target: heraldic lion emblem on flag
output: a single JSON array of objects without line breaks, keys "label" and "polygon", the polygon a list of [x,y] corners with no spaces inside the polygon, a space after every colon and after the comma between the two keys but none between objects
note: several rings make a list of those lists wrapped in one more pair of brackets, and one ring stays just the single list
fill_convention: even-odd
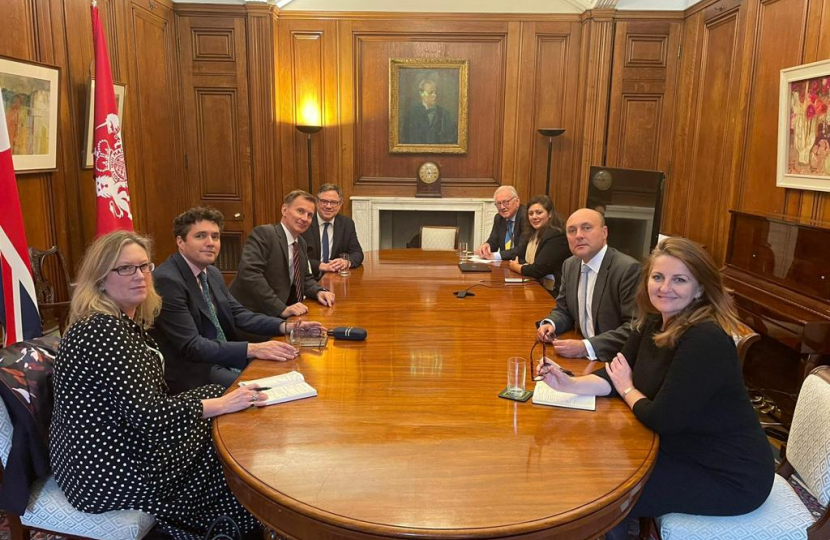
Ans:
[{"label": "heraldic lion emblem on flag", "polygon": [[110,212],[117,218],[122,218],[125,214],[132,220],[124,154],[122,145],[120,120],[116,114],[108,114],[105,122],[95,127],[96,132],[106,129],[106,133],[97,134],[98,141],[93,152],[97,196],[110,199],[109,204]]}]

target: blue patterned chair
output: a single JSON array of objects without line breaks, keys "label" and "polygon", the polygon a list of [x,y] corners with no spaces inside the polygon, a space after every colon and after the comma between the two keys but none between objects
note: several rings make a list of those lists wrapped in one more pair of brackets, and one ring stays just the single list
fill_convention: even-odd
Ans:
[{"label": "blue patterned chair", "polygon": [[[778,469],[772,491],[766,502],[758,509],[746,515],[730,517],[697,516],[673,513],[655,519],[661,540],[830,540],[830,512],[827,507],[830,502],[830,367],[823,366],[816,369],[805,379],[797,402],[788,442],[786,459]],[[788,481],[793,472],[797,473],[809,490],[825,509],[817,521],[805,506]]]},{"label": "blue patterned chair", "polygon": [[[12,540],[29,540],[32,529],[78,538],[101,540],[136,540],[144,537],[155,524],[155,519],[150,515],[139,511],[127,510],[114,511],[101,514],[89,514],[78,511],[70,505],[51,474],[44,474],[44,464],[28,467],[32,460],[47,461],[45,448],[33,448],[31,445],[44,446],[41,435],[44,426],[32,426],[37,423],[30,413],[30,406],[38,400],[49,404],[48,414],[39,410],[40,421],[46,421],[51,414],[51,403],[46,395],[51,393],[51,362],[57,342],[46,338],[15,344],[0,351],[0,385],[2,389],[0,403],[0,481],[7,501],[5,509],[10,526]],[[15,436],[15,429],[19,429],[28,436]],[[41,477],[29,484],[28,480],[33,474]],[[27,447],[13,449],[13,444]],[[31,472],[23,472],[23,468],[32,468]],[[12,496],[4,492],[14,489]],[[20,455],[26,456],[21,465]],[[10,457],[14,462],[9,470]],[[22,506],[28,496],[28,505]],[[15,408],[10,416],[10,406]],[[14,400],[8,406],[6,400]],[[17,507],[25,509],[21,514]]]}]

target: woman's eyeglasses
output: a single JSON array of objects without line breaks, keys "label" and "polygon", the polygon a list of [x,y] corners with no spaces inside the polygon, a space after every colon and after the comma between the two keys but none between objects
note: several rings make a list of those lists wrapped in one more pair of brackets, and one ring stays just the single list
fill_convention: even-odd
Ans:
[{"label": "woman's eyeglasses", "polygon": [[138,270],[142,273],[145,274],[149,273],[153,271],[155,267],[153,263],[145,263],[140,265],[125,265],[119,266],[111,270],[121,276],[131,276],[135,274],[136,270]]}]

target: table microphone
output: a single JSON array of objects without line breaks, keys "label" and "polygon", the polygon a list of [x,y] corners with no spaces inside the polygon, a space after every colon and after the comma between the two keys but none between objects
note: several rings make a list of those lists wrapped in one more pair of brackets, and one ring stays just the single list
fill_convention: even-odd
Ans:
[{"label": "table microphone", "polygon": [[338,339],[356,341],[362,341],[367,339],[367,332],[364,328],[356,327],[336,327],[327,331],[328,335]]}]

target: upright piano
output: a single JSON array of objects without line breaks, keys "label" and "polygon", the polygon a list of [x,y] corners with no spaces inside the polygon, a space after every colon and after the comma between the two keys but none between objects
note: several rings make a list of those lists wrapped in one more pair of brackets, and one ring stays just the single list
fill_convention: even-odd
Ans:
[{"label": "upright piano", "polygon": [[763,337],[759,344],[751,348],[744,367],[744,375],[751,393],[773,406],[766,408],[787,427],[791,422],[795,401],[803,379],[816,365],[830,364],[830,223],[804,220],[785,216],[731,211],[730,235],[723,274],[725,283],[733,292],[740,319]]}]

